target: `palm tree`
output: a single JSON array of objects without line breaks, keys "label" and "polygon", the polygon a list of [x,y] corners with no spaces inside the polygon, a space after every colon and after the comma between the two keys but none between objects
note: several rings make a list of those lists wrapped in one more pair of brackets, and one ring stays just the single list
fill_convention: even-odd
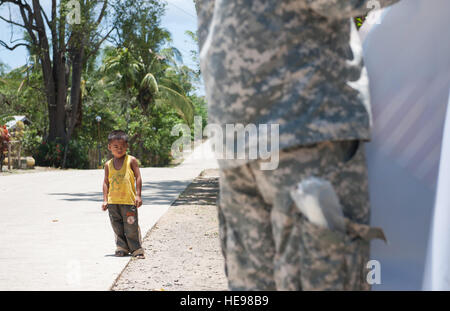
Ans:
[{"label": "palm tree", "polygon": [[120,89],[126,92],[132,102],[134,98],[143,110],[145,114],[150,115],[154,107],[160,105],[169,105],[174,108],[178,115],[182,118],[190,125],[192,124],[194,115],[194,106],[187,96],[183,83],[183,77],[189,74],[189,70],[186,66],[181,67],[177,65],[176,59],[179,58],[180,52],[173,48],[163,49],[159,54],[155,53],[151,50],[148,51],[152,55],[150,63],[146,64],[142,57],[136,56],[127,48],[117,48],[119,49],[108,50],[101,70],[107,75],[106,79]]}]

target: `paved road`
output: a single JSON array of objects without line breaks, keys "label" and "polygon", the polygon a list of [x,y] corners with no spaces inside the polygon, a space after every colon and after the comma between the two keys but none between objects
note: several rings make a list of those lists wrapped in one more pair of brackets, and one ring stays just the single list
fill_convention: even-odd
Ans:
[{"label": "paved road", "polygon": [[[58,171],[4,176],[0,176],[0,290],[108,290],[129,259],[129,257],[119,258],[113,256],[115,248],[114,237],[107,212],[101,211],[102,194],[101,190],[103,170],[74,170],[72,171]],[[139,220],[143,236],[166,211],[170,205],[193,179],[204,169],[218,167],[209,151],[209,144],[205,143],[199,147],[179,166],[172,168],[144,168],[140,170],[143,176],[143,206],[139,208]]]}]

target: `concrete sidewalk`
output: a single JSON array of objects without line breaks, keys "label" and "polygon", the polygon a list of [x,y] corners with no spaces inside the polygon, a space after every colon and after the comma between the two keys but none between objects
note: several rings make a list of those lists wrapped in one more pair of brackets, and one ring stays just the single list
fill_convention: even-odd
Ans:
[{"label": "concrete sidewalk", "polygon": [[224,268],[224,261],[219,236],[219,226],[216,203],[219,190],[218,175],[220,171],[213,169],[207,169],[195,178],[148,233],[143,242],[143,246],[147,255],[144,260],[132,260],[126,267],[112,288],[113,291],[206,291],[223,291],[229,289]]},{"label": "concrete sidewalk", "polygon": [[[103,170],[75,170],[4,176],[0,176],[0,207],[1,211],[0,226],[0,290],[108,290],[130,258],[118,258],[113,256],[115,248],[114,237],[107,212],[101,211]],[[142,194],[144,205],[139,208],[139,221],[143,236],[167,210],[170,205],[194,178],[204,169],[217,168],[217,162],[213,159],[208,141],[195,149],[179,166],[171,168],[142,168],[143,182]]]}]

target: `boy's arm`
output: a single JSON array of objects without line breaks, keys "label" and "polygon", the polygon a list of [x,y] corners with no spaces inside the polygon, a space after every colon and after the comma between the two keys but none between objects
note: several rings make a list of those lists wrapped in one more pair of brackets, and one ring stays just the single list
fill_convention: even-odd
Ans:
[{"label": "boy's arm", "polygon": [[306,0],[310,8],[319,14],[327,17],[334,18],[347,18],[366,15],[368,13],[373,10],[385,7],[394,4],[401,0]]},{"label": "boy's arm", "polygon": [[104,170],[105,172],[103,184],[103,199],[102,210],[105,211],[107,210],[108,201],[109,183],[109,178],[108,180],[109,173],[109,169],[107,164],[105,164],[105,168]]},{"label": "boy's arm", "polygon": [[136,207],[140,207],[142,204],[141,192],[142,188],[142,180],[140,172],[138,163],[136,158],[134,157],[131,158],[131,162],[130,164],[135,176],[136,182],[136,196],[135,203]]}]

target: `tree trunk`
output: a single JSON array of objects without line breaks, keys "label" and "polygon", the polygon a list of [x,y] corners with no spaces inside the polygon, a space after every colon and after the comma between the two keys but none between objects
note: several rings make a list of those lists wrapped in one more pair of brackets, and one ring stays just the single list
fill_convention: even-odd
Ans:
[{"label": "tree trunk", "polygon": [[[1,40],[1,44],[12,51],[19,46],[26,46],[37,52],[42,69],[45,91],[48,107],[48,132],[47,141],[52,142],[68,143],[70,139],[76,123],[76,119],[81,108],[81,76],[87,60],[96,53],[102,44],[115,28],[114,27],[101,39],[91,42],[91,34],[94,34],[107,12],[108,0],[102,1],[103,5],[96,20],[93,20],[93,12],[88,10],[95,8],[97,1],[81,1],[82,11],[87,23],[73,26],[69,37],[66,33],[66,1],[51,0],[51,18],[44,13],[39,0],[22,1],[12,0],[0,1],[0,6],[7,4],[15,5],[19,10],[23,24],[13,21],[4,20],[11,24],[24,28],[30,38],[30,44],[20,43],[11,47]],[[73,61],[72,68],[72,85],[71,96],[72,110],[66,121],[66,104],[67,100],[69,75],[70,70],[66,69],[66,45],[71,47],[70,54]],[[85,52],[86,44],[93,47]],[[48,28],[52,36],[47,38]],[[66,44],[66,37],[69,38]]]},{"label": "tree trunk", "polygon": [[70,100],[71,106],[70,117],[67,136],[66,135],[64,157],[63,159],[62,168],[65,168],[70,139],[71,139],[77,120],[78,115],[81,108],[82,101],[81,94],[81,80],[83,69],[83,62],[85,50],[82,38],[79,42],[78,46],[72,51],[73,58],[72,67],[72,78]]},{"label": "tree trunk", "polygon": [[[52,73],[49,78],[44,75],[44,79],[46,86],[46,90],[48,103],[49,119],[49,131],[48,135],[47,140],[53,142],[59,141],[60,142],[64,142],[66,139],[65,120],[65,116],[66,92],[66,88],[62,84],[66,82],[64,82],[64,74],[57,74],[57,79],[54,79]],[[57,80],[56,87],[54,81]]]},{"label": "tree trunk", "polygon": [[[61,64],[62,60],[61,55],[55,59],[53,59],[53,65],[50,56],[50,49],[48,39],[45,30],[45,26],[41,11],[41,7],[38,0],[33,0],[32,4],[34,12],[34,18],[37,28],[41,30],[37,32],[39,55],[42,68],[46,94],[49,108],[49,135],[47,139],[49,141],[64,141],[66,137],[65,126],[65,111],[66,91],[65,87],[60,87],[61,83],[65,83],[65,80],[60,73],[64,68]],[[51,29],[52,34],[52,38],[56,38],[55,29]],[[34,33],[29,30],[30,36],[34,37]],[[55,50],[59,50],[57,46],[54,46]]]}]

